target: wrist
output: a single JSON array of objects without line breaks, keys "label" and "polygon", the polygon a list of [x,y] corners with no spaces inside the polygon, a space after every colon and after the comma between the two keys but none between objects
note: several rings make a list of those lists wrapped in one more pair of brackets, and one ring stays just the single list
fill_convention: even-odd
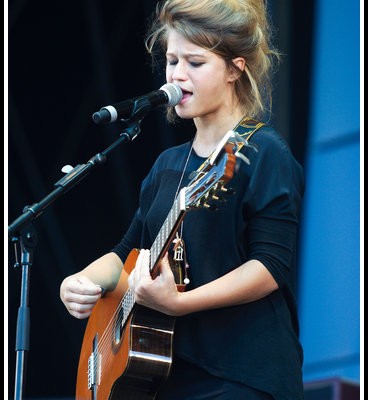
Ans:
[{"label": "wrist", "polygon": [[187,299],[188,297],[186,292],[182,292],[178,291],[175,301],[172,304],[172,308],[171,306],[172,311],[172,315],[177,317],[182,316],[183,316],[190,313],[191,312],[189,309]]}]

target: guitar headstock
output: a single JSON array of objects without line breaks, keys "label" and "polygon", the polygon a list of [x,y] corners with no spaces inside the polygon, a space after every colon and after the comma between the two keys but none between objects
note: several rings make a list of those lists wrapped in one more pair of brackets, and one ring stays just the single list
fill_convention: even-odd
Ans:
[{"label": "guitar headstock", "polygon": [[185,189],[185,209],[205,207],[203,208],[212,208],[214,203],[220,199],[219,194],[229,191],[224,187],[232,178],[235,170],[236,158],[236,153],[239,149],[238,145],[234,145],[234,139],[233,131],[229,131],[225,136],[214,152],[198,170],[195,176]]}]

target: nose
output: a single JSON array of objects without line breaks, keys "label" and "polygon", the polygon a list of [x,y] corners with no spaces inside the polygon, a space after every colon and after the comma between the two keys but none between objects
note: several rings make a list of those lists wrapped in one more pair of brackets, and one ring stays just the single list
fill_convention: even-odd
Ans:
[{"label": "nose", "polygon": [[173,81],[185,81],[187,78],[187,70],[184,62],[182,61],[178,61],[174,68],[172,72],[172,77]]}]

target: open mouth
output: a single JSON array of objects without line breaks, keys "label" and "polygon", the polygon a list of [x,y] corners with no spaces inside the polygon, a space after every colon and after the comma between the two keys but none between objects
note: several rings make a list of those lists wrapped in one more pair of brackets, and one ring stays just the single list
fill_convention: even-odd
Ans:
[{"label": "open mouth", "polygon": [[181,102],[182,104],[182,102],[187,100],[193,93],[186,90],[184,90],[182,89],[183,96]]}]

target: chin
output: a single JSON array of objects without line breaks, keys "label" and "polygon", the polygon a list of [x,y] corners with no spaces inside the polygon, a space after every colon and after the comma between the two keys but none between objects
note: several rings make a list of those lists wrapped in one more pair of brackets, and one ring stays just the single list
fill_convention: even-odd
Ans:
[{"label": "chin", "polygon": [[183,119],[192,119],[196,117],[197,116],[193,114],[195,113],[185,110],[181,109],[177,107],[175,107],[175,111],[178,117],[179,117]]}]

